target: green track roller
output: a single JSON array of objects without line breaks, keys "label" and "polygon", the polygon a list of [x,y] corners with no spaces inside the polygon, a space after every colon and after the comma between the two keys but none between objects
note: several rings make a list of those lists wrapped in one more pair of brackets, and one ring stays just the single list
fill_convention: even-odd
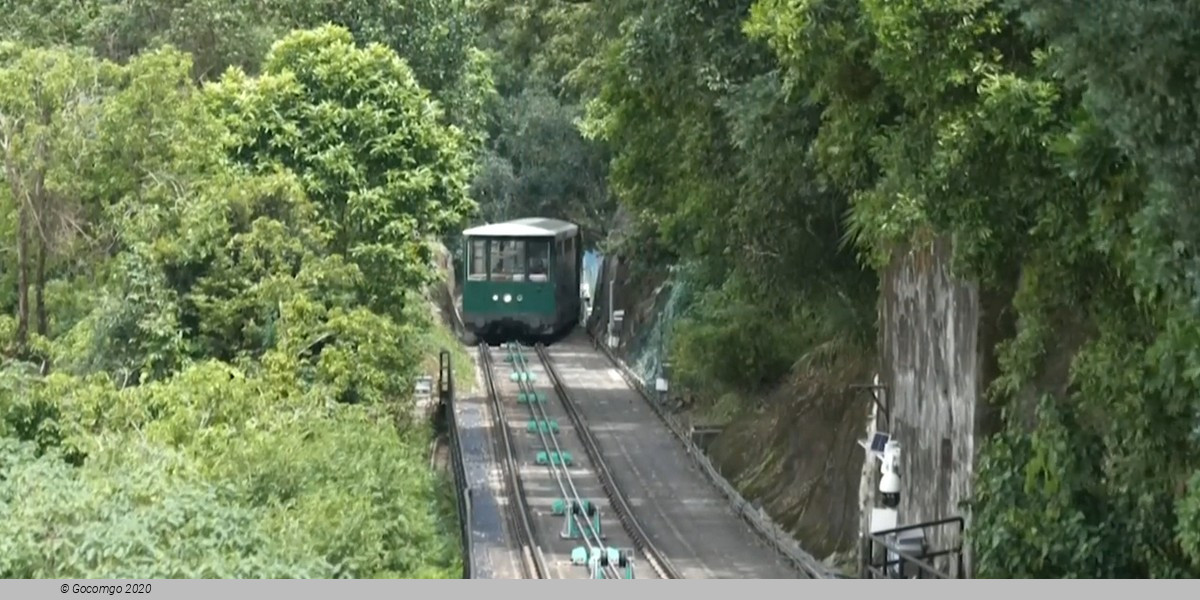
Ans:
[{"label": "green track roller", "polygon": [[593,553],[593,555],[589,560],[589,566],[591,574],[591,579],[607,579],[606,574],[601,563],[600,557]]},{"label": "green track roller", "polygon": [[529,404],[531,401],[544,404],[547,398],[545,392],[519,392],[517,398],[519,404]]},{"label": "green track roller", "polygon": [[599,509],[594,503],[588,500],[570,503],[573,510],[568,514],[564,513],[564,525],[560,536],[565,539],[578,539],[586,537],[580,526],[580,521],[590,523],[590,527],[594,535],[604,538],[601,525],[601,517]]},{"label": "green track roller", "polygon": [[[574,503],[577,505],[581,504],[581,506],[577,506],[575,512],[578,514],[593,514],[598,508],[591,500],[582,500]],[[566,508],[571,503],[564,499],[555,499],[553,506],[553,514],[558,515],[565,514]]]},{"label": "green track roller", "polygon": [[[552,515],[562,515],[566,513],[566,507],[570,504],[567,499],[558,498],[552,504]],[[584,512],[596,505],[589,500],[582,500],[583,508]]]},{"label": "green track roller", "polygon": [[536,463],[540,465],[552,464],[569,466],[573,464],[572,455],[568,452],[553,452],[539,451],[536,456]]},{"label": "green track roller", "polygon": [[621,552],[617,562],[617,565],[623,569],[623,579],[635,579],[634,559],[632,550],[626,550]]},{"label": "green track roller", "polygon": [[527,423],[527,431],[531,433],[539,431],[543,432],[558,433],[559,431],[559,425],[556,420],[550,419],[552,420],[532,420]]},{"label": "green track roller", "polygon": [[536,376],[534,373],[525,371],[518,371],[512,373],[510,376],[510,380],[514,382],[531,382],[536,380]]},{"label": "green track roller", "polygon": [[[605,579],[609,577],[604,568],[611,566],[619,568],[621,579],[634,579],[634,573],[632,555],[632,551],[622,551],[611,547],[602,549],[593,547],[590,552],[583,548],[579,548],[583,553],[582,559],[586,560],[592,579]],[[572,557],[573,564],[579,564],[576,559],[574,551]]]}]

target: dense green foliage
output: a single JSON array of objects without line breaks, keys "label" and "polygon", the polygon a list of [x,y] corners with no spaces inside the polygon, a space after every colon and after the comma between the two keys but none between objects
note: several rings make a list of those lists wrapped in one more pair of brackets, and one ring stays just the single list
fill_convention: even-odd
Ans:
[{"label": "dense green foliage", "polygon": [[275,46],[263,66],[263,74],[251,82],[240,72],[228,73],[214,89],[213,98],[234,134],[238,159],[258,171],[284,167],[303,174],[302,183],[307,196],[320,206],[321,226],[332,234],[331,249],[351,260],[363,274],[367,305],[381,312],[403,304],[403,292],[431,283],[429,237],[447,231],[469,208],[465,146],[457,130],[441,125],[437,107],[421,89],[405,63],[386,47],[375,44],[364,50],[357,49],[349,32],[328,29],[296,34]]},{"label": "dense green foliage", "polygon": [[576,3],[526,0],[490,3],[501,34],[493,44],[524,77],[544,77],[558,93],[588,107],[581,129],[611,156],[607,187],[635,220],[621,249],[640,263],[686,263],[693,298],[673,337],[678,376],[700,390],[772,386],[800,355],[833,343],[870,351],[876,277],[895,252],[943,236],[953,238],[958,275],[978,281],[999,312],[1015,315],[1016,334],[999,344],[1000,373],[988,390],[1006,418],[1001,432],[982,444],[972,530],[979,575],[1010,577],[1196,576],[1200,571],[1200,402],[1200,329],[1195,207],[1189,191],[1199,175],[1196,133],[1196,8],[1177,0],[1074,2],[1010,0],[742,0]]},{"label": "dense green foliage", "polygon": [[607,156],[603,147],[582,137],[578,124],[583,115],[579,86],[568,85],[578,62],[586,57],[577,38],[591,10],[587,7],[551,0],[512,2],[508,0],[479,0],[483,39],[493,57],[497,97],[490,103],[486,118],[487,142],[472,186],[474,198],[479,202],[482,219],[492,222],[534,215],[565,219],[582,225],[585,246],[592,247],[603,241],[611,230],[614,202],[607,185]]},{"label": "dense green foliage", "polygon": [[[838,184],[854,191],[853,225],[859,242],[881,260],[894,242],[915,241],[922,231],[954,235],[961,273],[996,291],[1015,286],[1014,306],[1021,318],[1017,336],[1002,345],[1002,373],[991,389],[1009,417],[1004,431],[984,449],[976,491],[974,537],[981,575],[1020,577],[1193,577],[1200,568],[1193,515],[1198,499],[1185,483],[1197,475],[1197,369],[1194,271],[1188,258],[1195,234],[1186,227],[1189,204],[1175,191],[1189,167],[1171,138],[1185,126],[1171,122],[1171,110],[1146,114],[1151,107],[1193,103],[1190,92],[1158,87],[1174,77],[1186,77],[1164,46],[1116,69],[1126,81],[1114,81],[1105,55],[1138,30],[1158,41],[1172,36],[1150,26],[1169,13],[1178,28],[1196,23],[1164,2],[1139,3],[1156,7],[1126,13],[1133,5],[1064,8],[983,1],[911,2],[763,2],[755,9],[748,31],[771,42],[792,80],[826,106],[826,124],[816,142]],[[1131,14],[1116,31],[1104,14]],[[1128,89],[1162,89],[1148,97],[1126,97]],[[1054,374],[1049,365],[1068,358],[1070,373]],[[1027,427],[1036,403],[1036,426]]]},{"label": "dense green foliage", "polygon": [[[425,432],[402,402],[415,371],[441,336],[415,297],[431,279],[432,239],[453,234],[475,208],[491,221],[537,213],[581,222],[590,246],[613,230],[616,202],[632,221],[610,245],[651,270],[675,263],[690,290],[670,342],[680,382],[714,394],[771,388],[806,355],[872,353],[878,274],[899,250],[952,238],[959,275],[975,280],[1017,332],[999,345],[1000,371],[988,391],[1005,416],[1001,431],[981,444],[971,534],[979,575],[1007,577],[1200,576],[1200,270],[1194,184],[1200,179],[1196,7],[1180,0],[694,0],[367,2],[208,0],[0,0],[0,52],[0,349],[0,572],[7,576],[420,576],[449,574],[454,560],[432,475],[420,467]],[[99,543],[115,530],[124,543]]]},{"label": "dense green foliage", "polygon": [[820,124],[820,112],[809,105],[788,100],[784,82],[767,49],[749,42],[740,31],[750,2],[664,2],[645,6],[602,51],[613,59],[602,63],[596,76],[601,83],[589,109],[589,131],[613,146],[611,183],[624,205],[652,228],[638,230],[626,246],[663,248],[663,258],[697,263],[691,286],[700,288],[699,299],[684,317],[675,346],[677,371],[698,388],[759,388],[775,384],[797,358],[796,339],[817,337],[830,331],[811,317],[817,306],[838,325],[833,337],[821,341],[860,347],[869,344],[871,312],[863,309],[874,290],[873,275],[839,245],[848,196],[822,182],[809,155],[812,137]]},{"label": "dense green foliage", "polygon": [[[222,49],[209,49],[235,68],[201,88],[192,55],[160,44],[150,25],[135,27],[144,38],[121,38],[131,49],[106,58],[83,46],[39,45],[65,37],[75,44],[119,7],[110,4],[68,36],[26,34],[26,42],[0,45],[1,226],[6,240],[0,251],[0,350],[0,577],[453,577],[459,571],[456,533],[437,476],[427,468],[428,424],[416,420],[410,398],[415,375],[447,340],[427,310],[423,287],[433,280],[432,241],[459,226],[474,207],[468,195],[472,144],[391,48],[355,42],[349,30],[332,26],[292,32],[274,43],[264,57],[238,58]],[[168,42],[189,13],[152,14],[163,5],[119,4],[161,26]],[[66,28],[70,14],[59,23],[17,11],[9,22]],[[242,62],[258,65],[253,76],[238,68]]]}]

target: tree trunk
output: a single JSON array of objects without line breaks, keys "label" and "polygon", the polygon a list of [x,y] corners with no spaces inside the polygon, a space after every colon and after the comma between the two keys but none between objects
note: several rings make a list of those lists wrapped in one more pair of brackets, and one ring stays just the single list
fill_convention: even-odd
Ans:
[{"label": "tree trunk", "polygon": [[[34,283],[37,305],[37,332],[44,336],[46,332],[46,313],[44,305],[45,262],[48,245],[46,226],[47,201],[45,185],[48,145],[45,131],[40,131],[38,137],[36,148],[37,165],[35,169],[32,188],[25,204],[31,209],[34,223],[37,230],[37,263]],[[29,278],[29,257],[25,257],[25,311],[26,329],[28,326],[30,305],[28,296]],[[41,125],[44,127],[50,125],[51,115],[48,109],[43,109],[41,116]]]},{"label": "tree trunk", "polygon": [[44,290],[46,279],[46,260],[48,249],[48,245],[44,238],[40,238],[39,249],[37,259],[35,281],[35,295],[37,306],[37,333],[42,336],[48,336],[48,314],[45,302]]},{"label": "tree trunk", "polygon": [[18,196],[15,199],[18,210],[17,245],[17,277],[18,295],[16,345],[17,354],[23,354],[28,341],[29,317],[29,271],[28,266],[30,217],[28,203]]}]

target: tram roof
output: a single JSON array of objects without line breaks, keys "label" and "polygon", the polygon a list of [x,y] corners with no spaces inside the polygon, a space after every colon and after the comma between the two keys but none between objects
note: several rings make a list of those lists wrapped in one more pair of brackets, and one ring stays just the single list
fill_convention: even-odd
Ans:
[{"label": "tram roof", "polygon": [[573,234],[578,230],[578,226],[570,222],[547,218],[533,217],[488,224],[466,229],[462,235],[469,237],[566,237]]}]

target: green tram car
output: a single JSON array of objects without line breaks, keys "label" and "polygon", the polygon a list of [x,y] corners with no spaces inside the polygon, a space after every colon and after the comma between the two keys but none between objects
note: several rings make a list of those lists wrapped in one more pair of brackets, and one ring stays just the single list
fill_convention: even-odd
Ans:
[{"label": "green tram car", "polygon": [[462,301],[463,320],[466,329],[485,342],[495,344],[513,340],[545,339],[568,331],[577,324],[581,311],[580,290],[583,252],[578,225],[569,222],[546,218],[525,218],[471,228],[463,232],[465,261]]}]

